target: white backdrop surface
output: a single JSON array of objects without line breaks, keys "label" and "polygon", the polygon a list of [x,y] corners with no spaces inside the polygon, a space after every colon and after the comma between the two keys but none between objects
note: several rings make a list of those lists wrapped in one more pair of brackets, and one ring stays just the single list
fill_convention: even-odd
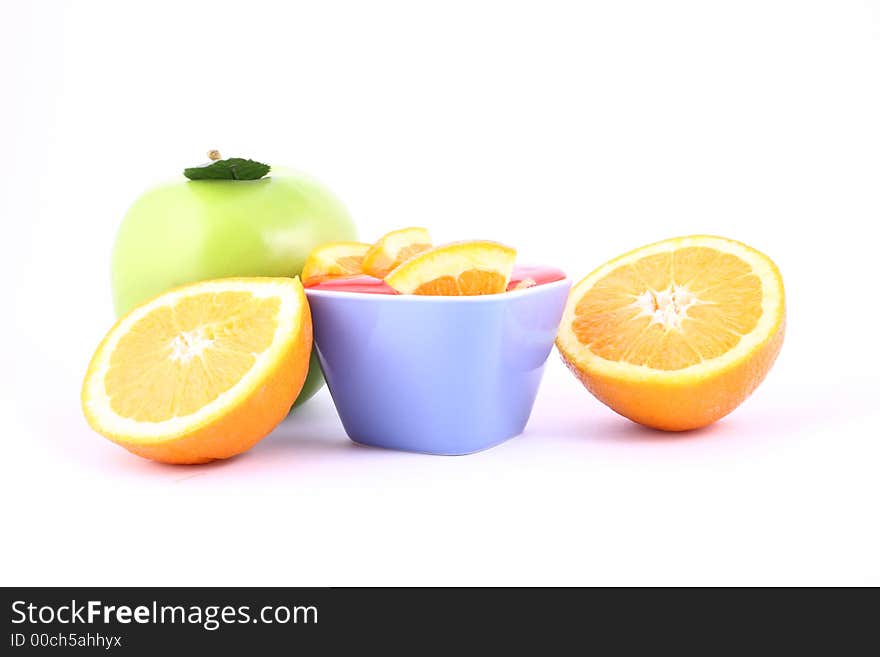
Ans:
[{"label": "white backdrop surface", "polygon": [[[880,478],[877,232],[880,207],[880,5],[876,2],[545,2],[1,3],[0,16],[0,212],[4,282],[0,400],[1,581],[5,584],[189,584],[323,585],[358,584],[880,584]],[[402,225],[427,225],[440,241],[482,236],[518,246],[522,261],[556,264],[577,280],[609,257],[657,239],[692,233],[720,234],[750,243],[773,257],[784,274],[788,297],[788,334],[780,358],[763,386],[734,414],[704,431],[665,436],[628,423],[591,397],[553,355],[526,434],[484,453],[453,459],[355,447],[345,436],[326,390],[249,453],[218,465],[180,468],[143,461],[90,432],[79,410],[79,388],[88,358],[113,319],[109,290],[109,253],[116,227],[128,206],[144,188],[202,160],[213,149],[297,168],[321,178],[347,203],[365,239]]]}]

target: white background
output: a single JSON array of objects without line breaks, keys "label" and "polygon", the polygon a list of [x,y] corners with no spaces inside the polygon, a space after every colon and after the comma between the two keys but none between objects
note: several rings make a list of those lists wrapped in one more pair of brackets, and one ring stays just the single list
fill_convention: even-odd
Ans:
[{"label": "white background", "polygon": [[[0,210],[3,276],[0,487],[2,584],[245,584],[268,585],[411,584],[880,584],[880,473],[877,228],[880,212],[880,7],[877,2],[383,2],[29,3],[2,0],[0,31]],[[649,432],[615,415],[588,394],[552,355],[527,432],[493,450],[455,459],[360,448],[347,441],[326,391],[245,456],[213,465],[171,468],[139,459],[90,432],[79,411],[79,385],[92,350],[113,321],[109,290],[109,253],[116,227],[128,206],[148,186],[198,162],[213,149],[295,167],[321,178],[345,201],[367,240],[401,225],[428,225],[440,241],[486,236],[519,247],[522,261],[557,264],[579,279],[607,258],[657,239],[699,232],[736,237],[772,255],[784,273],[790,309],[787,341],[769,379],[739,410],[707,430],[674,436]]]}]

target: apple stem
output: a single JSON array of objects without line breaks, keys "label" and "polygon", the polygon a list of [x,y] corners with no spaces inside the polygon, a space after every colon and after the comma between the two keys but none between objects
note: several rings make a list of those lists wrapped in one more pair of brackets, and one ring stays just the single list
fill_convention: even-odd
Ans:
[{"label": "apple stem", "polygon": [[207,152],[208,158],[212,161],[217,161],[222,159],[219,150],[213,149]]}]

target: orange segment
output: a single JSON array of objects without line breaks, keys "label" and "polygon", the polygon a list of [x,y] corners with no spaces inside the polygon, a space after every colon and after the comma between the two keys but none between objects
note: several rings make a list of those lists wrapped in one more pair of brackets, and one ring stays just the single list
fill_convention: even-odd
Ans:
[{"label": "orange segment", "polygon": [[408,259],[389,273],[384,281],[394,289],[404,294],[447,296],[469,296],[501,293],[506,291],[516,256],[516,250],[491,241],[469,241],[449,244],[424,251]]},{"label": "orange segment", "polygon": [[418,227],[411,227],[390,232],[379,239],[367,252],[363,260],[362,268],[364,273],[377,278],[384,278],[390,271],[409,258],[432,247],[430,235],[427,229]]},{"label": "orange segment", "polygon": [[701,427],[729,413],[745,399],[763,379],[781,347],[784,331],[784,290],[778,270],[768,257],[741,243],[717,237],[697,236],[668,240],[633,251],[600,267],[572,289],[556,343],[567,364],[598,398],[626,417],[656,428],[677,430]]},{"label": "orange segment", "polygon": [[311,320],[303,289],[298,279],[224,279],[193,284],[168,292],[131,311],[114,326],[96,351],[85,378],[82,396],[84,414],[95,430],[133,452],[152,459],[172,463],[194,463],[232,456],[251,447],[285,417],[304,382],[311,345]]},{"label": "orange segment", "polygon": [[307,284],[320,278],[355,275],[362,273],[362,265],[364,257],[370,248],[369,244],[357,242],[332,242],[319,246],[312,250],[307,259],[302,272],[302,280]]},{"label": "orange segment", "polygon": [[518,290],[527,289],[536,286],[537,282],[532,277],[526,277],[514,286],[512,290]]}]

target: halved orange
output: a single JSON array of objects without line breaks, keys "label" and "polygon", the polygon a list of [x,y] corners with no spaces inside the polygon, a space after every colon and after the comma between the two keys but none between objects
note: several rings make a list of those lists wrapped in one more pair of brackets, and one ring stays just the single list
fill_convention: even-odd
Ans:
[{"label": "halved orange", "polygon": [[427,229],[419,227],[411,227],[390,232],[386,234],[370,247],[363,259],[362,268],[364,273],[377,278],[384,278],[390,271],[409,258],[432,247],[430,235]]},{"label": "halved orange", "polygon": [[371,245],[358,242],[330,242],[317,247],[311,251],[306,261],[301,274],[302,281],[306,284],[325,277],[348,276],[362,273],[362,262]]},{"label": "halved orange", "polygon": [[121,318],[103,340],[91,360],[82,389],[82,407],[88,423],[96,431],[137,455],[167,463],[201,463],[242,453],[264,437],[287,415],[303,384],[307,372],[312,341],[312,329],[309,309],[300,280],[288,278],[230,278],[196,283],[172,290],[140,305]]},{"label": "halved orange", "polygon": [[466,296],[505,293],[513,269],[516,252],[513,248],[491,241],[467,241],[444,245],[424,251],[410,258],[391,271],[384,279],[387,284],[399,292],[405,294],[451,296]]},{"label": "halved orange", "polygon": [[672,239],[636,249],[600,267],[572,288],[556,341],[565,363],[595,396],[623,416],[650,427],[676,431],[702,427],[721,418],[737,407],[762,382],[782,347],[785,323],[785,304],[782,278],[776,266],[767,256],[737,241],[711,236],[692,236]]}]

